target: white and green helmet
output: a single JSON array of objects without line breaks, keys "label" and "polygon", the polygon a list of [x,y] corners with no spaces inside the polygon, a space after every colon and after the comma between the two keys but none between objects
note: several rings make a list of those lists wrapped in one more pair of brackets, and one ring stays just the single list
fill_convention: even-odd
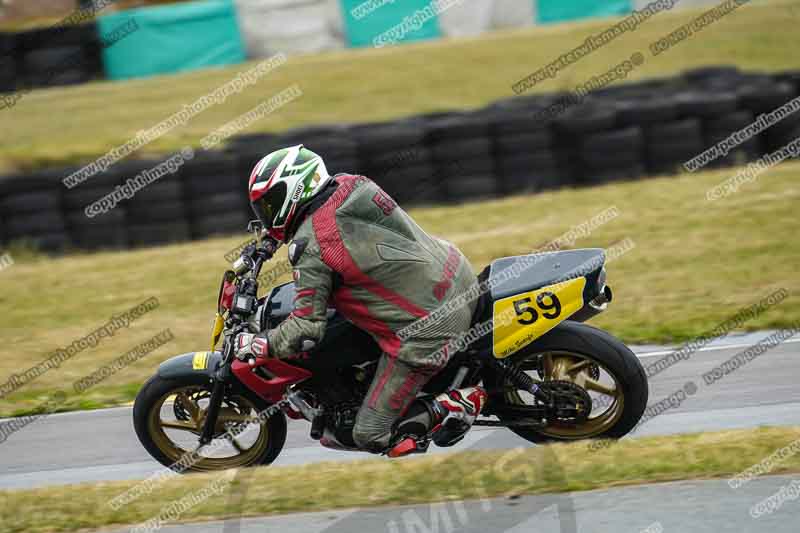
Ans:
[{"label": "white and green helmet", "polygon": [[260,160],[252,171],[249,182],[249,196],[253,210],[273,238],[284,242],[289,236],[286,232],[299,208],[308,203],[324,188],[330,178],[323,160],[319,155],[301,145],[297,145],[272,152]]}]

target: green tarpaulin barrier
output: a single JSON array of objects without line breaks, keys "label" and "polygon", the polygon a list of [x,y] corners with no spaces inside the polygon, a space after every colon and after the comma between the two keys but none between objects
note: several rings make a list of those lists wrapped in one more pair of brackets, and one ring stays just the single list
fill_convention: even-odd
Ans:
[{"label": "green tarpaulin barrier", "polygon": [[632,0],[534,0],[536,3],[537,23],[551,23],[568,21],[591,17],[611,16],[631,13],[633,9]]},{"label": "green tarpaulin barrier", "polygon": [[206,67],[242,63],[245,59],[245,52],[236,19],[236,14],[232,0],[209,0],[122,11],[98,18],[99,31],[102,36],[134,19],[137,29],[103,50],[104,67],[107,78],[115,80],[186,71]]},{"label": "green tarpaulin barrier", "polygon": [[340,0],[348,45],[353,47],[376,46],[380,47],[400,43],[442,37],[438,21],[438,10],[454,2],[450,0],[440,0],[436,3],[428,0]]}]

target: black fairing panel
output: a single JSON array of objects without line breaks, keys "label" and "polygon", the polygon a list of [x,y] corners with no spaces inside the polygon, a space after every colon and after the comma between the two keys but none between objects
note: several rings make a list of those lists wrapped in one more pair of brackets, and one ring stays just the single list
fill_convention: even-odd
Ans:
[{"label": "black fairing panel", "polygon": [[[293,359],[289,361],[292,365],[308,369],[314,372],[349,366],[375,360],[380,357],[382,351],[374,340],[369,334],[358,328],[333,309],[328,309],[328,321],[324,336],[310,355],[309,359]],[[289,316],[294,307],[295,285],[292,281],[274,288],[268,297],[268,304],[267,323],[264,327],[274,328]]]},{"label": "black fairing panel", "polygon": [[[597,279],[605,261],[605,252],[598,248],[573,250],[508,257],[495,260],[491,263],[488,277],[496,283],[490,294],[492,300],[497,300],[525,292],[534,290],[567,280],[585,276],[587,281],[584,297],[585,302],[591,300],[598,295]],[[520,271],[518,276],[508,274],[515,271]],[[506,271],[516,264],[518,268]],[[499,274],[505,270],[507,274]]]}]

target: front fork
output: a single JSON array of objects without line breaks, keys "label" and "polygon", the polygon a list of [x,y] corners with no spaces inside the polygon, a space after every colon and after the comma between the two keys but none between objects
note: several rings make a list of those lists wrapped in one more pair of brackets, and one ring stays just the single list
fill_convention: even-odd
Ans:
[{"label": "front fork", "polygon": [[214,382],[211,395],[199,441],[201,447],[208,444],[213,440],[220,410],[227,386],[230,380],[232,374],[231,367],[231,363],[233,356],[233,343],[227,342],[225,345],[225,355],[221,364],[214,375]]},{"label": "front fork", "polygon": [[217,372],[214,379],[214,383],[206,414],[202,431],[199,442],[201,446],[209,444],[213,439],[220,410],[225,393],[226,386],[230,375],[230,367],[226,365],[220,368]]}]

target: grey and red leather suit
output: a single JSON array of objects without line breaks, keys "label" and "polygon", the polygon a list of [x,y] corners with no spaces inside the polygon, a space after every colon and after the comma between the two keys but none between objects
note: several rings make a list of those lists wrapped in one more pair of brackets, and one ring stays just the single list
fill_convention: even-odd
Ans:
[{"label": "grey and red leather suit", "polygon": [[469,328],[475,302],[459,306],[439,320],[426,320],[425,326],[409,336],[397,334],[405,327],[421,319],[477,282],[467,258],[452,244],[429,235],[375,183],[363,176],[335,175],[337,186],[332,195],[300,224],[289,247],[296,285],[295,309],[286,320],[267,334],[270,355],[280,358],[300,352],[304,341],[319,341],[325,332],[327,308],[331,305],[353,323],[370,334],[384,351],[369,391],[358,414],[353,434],[354,442],[363,449],[382,453],[389,446],[393,423],[402,415],[424,384],[447,363],[450,354],[442,349],[448,340]]}]

